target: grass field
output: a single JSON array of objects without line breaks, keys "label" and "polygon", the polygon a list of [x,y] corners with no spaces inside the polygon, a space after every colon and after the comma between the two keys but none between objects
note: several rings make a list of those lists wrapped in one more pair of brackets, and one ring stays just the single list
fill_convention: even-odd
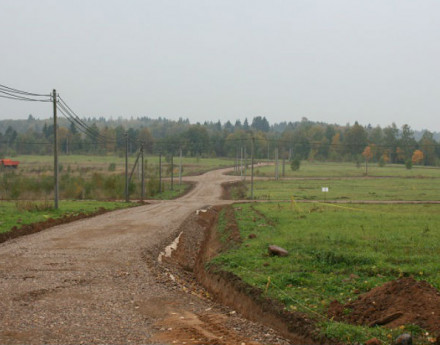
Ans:
[{"label": "grass field", "polygon": [[58,210],[53,209],[53,202],[39,202],[19,201],[15,202],[1,201],[0,204],[0,233],[9,231],[14,226],[20,227],[19,226],[47,220],[49,218],[58,218],[67,215],[82,213],[88,214],[95,212],[101,208],[112,210],[123,208],[132,207],[134,204],[119,202],[80,201],[60,201]]},{"label": "grass field", "polygon": [[[389,200],[417,201],[440,200],[440,169],[432,167],[417,167],[408,170],[403,165],[389,165],[384,167],[370,166],[368,176],[364,176],[365,170],[351,163],[335,163],[303,162],[299,171],[294,172],[286,166],[286,177],[282,178],[282,170],[280,169],[279,181],[274,180],[274,166],[255,166],[254,193],[254,199],[281,200],[299,199],[312,200],[347,200],[351,201],[362,200],[376,200],[380,201]],[[250,198],[250,179],[246,178],[247,197]],[[322,187],[327,187],[329,192],[322,192]],[[231,195],[240,195],[232,191]]]},{"label": "grass field", "polygon": [[[62,171],[81,172],[94,171],[104,173],[121,173],[125,171],[125,157],[115,156],[70,155],[59,155],[59,164],[63,167]],[[235,162],[231,159],[213,158],[182,157],[183,176],[198,174],[217,168],[232,166]],[[23,170],[26,173],[39,172],[51,172],[53,169],[53,156],[47,155],[42,156],[30,155],[22,155],[13,158],[20,161],[19,170]],[[157,168],[159,164],[159,156],[145,156],[146,166],[146,175],[157,174]],[[166,161],[166,157],[162,157],[163,171],[163,176],[169,176],[167,169],[171,163]],[[174,175],[178,176],[178,169],[180,160],[179,157],[174,157]],[[131,171],[136,159],[136,156],[129,156],[129,170]],[[109,167],[114,164],[115,171]]]},{"label": "grass field", "polygon": [[[360,177],[365,176],[365,164],[360,164],[358,168],[355,163],[333,162],[315,162],[301,161],[300,169],[296,171],[292,171],[286,160],[285,171],[285,177]],[[404,165],[398,164],[390,164],[380,167],[374,163],[368,164],[368,176],[418,177],[440,177],[440,167],[420,166],[415,165],[412,169],[406,169]],[[267,166],[254,166],[254,172],[256,176],[271,177],[275,176],[275,165]],[[279,176],[282,176],[282,164],[280,161],[279,166]],[[250,175],[250,169],[248,168],[245,174]]]},{"label": "grass field", "polygon": [[[395,200],[416,200],[420,201],[433,200],[440,200],[440,178],[407,178],[396,177],[392,178],[345,178],[324,180],[302,179],[298,180],[258,181],[254,181],[254,199],[289,200],[292,196],[296,199],[315,200]],[[322,192],[322,187],[328,187],[328,192]]]},{"label": "grass field", "polygon": [[[223,268],[236,274],[248,283],[266,291],[267,295],[284,303],[287,308],[304,312],[318,317],[322,333],[330,337],[336,337],[345,342],[363,342],[374,336],[389,344],[389,337],[402,330],[391,331],[382,327],[369,328],[328,321],[325,312],[331,300],[336,300],[345,303],[374,287],[402,276],[412,276],[425,280],[440,289],[440,263],[438,259],[440,252],[440,205],[353,205],[347,206],[324,204],[259,203],[235,205],[235,211],[243,242],[241,246],[224,253],[213,260]],[[269,256],[267,249],[269,244],[275,244],[287,249],[291,254],[285,258]],[[247,238],[250,233],[257,234],[256,240]]]}]

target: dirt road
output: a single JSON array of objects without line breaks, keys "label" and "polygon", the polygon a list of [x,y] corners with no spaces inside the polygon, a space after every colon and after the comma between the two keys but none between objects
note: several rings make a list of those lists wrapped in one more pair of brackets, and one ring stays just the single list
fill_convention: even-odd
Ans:
[{"label": "dirt road", "polygon": [[140,207],[112,212],[97,217],[55,227],[36,234],[9,241],[0,245],[0,343],[59,343],[92,343],[237,344],[258,344],[245,335],[254,332],[254,339],[262,339],[262,343],[268,343],[266,338],[275,339],[269,330],[236,317],[232,321],[230,311],[221,308],[207,300],[200,299],[156,279],[145,263],[144,253],[174,233],[183,220],[191,213],[202,206],[221,203],[221,183],[235,179],[235,177],[222,175],[222,171],[213,171],[200,176],[187,178],[197,182],[197,186],[188,194],[181,199],[161,202]]}]

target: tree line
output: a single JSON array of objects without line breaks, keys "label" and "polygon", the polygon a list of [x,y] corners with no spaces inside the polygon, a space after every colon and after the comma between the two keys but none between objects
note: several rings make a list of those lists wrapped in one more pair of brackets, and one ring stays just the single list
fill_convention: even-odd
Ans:
[{"label": "tree line", "polygon": [[[440,144],[436,138],[439,134],[428,131],[416,132],[407,124],[399,128],[394,123],[384,128],[369,125],[363,126],[358,123],[341,125],[310,121],[304,118],[299,121],[270,124],[266,117],[256,116],[250,122],[238,120],[234,123],[208,122],[191,124],[188,119],[170,120],[163,118],[153,119],[146,117],[124,119],[86,118],[82,119],[83,127],[66,119],[60,119],[58,129],[59,150],[61,154],[124,154],[127,142],[130,155],[137,152],[142,145],[146,153],[170,155],[182,153],[187,156],[220,157],[237,157],[245,154],[249,157],[252,151],[257,159],[273,159],[276,151],[280,159],[286,159],[332,161],[362,161],[367,160],[381,164],[392,163],[407,163],[411,161],[418,164],[435,166],[440,165]],[[53,125],[50,120],[38,120],[29,115],[28,120],[0,120],[0,156],[13,156],[17,154],[53,154]]]}]

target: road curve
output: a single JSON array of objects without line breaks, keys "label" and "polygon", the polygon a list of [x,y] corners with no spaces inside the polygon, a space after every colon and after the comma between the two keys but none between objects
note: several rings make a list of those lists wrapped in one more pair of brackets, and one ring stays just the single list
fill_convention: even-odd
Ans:
[{"label": "road curve", "polygon": [[192,191],[180,199],[160,202],[130,209],[120,210],[48,229],[39,233],[19,238],[0,244],[0,343],[25,343],[29,344],[54,343],[62,344],[71,343],[150,343],[155,321],[180,302],[171,298],[169,290],[157,282],[142,258],[142,253],[156,245],[172,234],[189,214],[202,206],[221,203],[221,183],[236,180],[238,177],[223,175],[224,170],[218,170],[186,179],[198,183]]}]

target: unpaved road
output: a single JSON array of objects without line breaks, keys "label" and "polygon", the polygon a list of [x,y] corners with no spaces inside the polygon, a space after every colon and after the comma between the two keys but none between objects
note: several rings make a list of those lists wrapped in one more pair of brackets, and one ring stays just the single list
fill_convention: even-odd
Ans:
[{"label": "unpaved road", "polygon": [[[231,320],[230,311],[216,306],[212,302],[198,298],[166,283],[158,281],[146,265],[144,254],[172,234],[190,213],[203,206],[221,203],[221,183],[233,180],[237,177],[223,175],[220,170],[187,179],[197,181],[197,186],[181,199],[160,202],[131,209],[121,210],[49,229],[39,233],[23,237],[0,244],[0,343],[38,344],[45,343],[69,344],[89,343],[222,344],[258,344],[255,339],[267,344],[276,338],[269,330],[241,319]],[[256,337],[248,338],[254,332]]]}]

